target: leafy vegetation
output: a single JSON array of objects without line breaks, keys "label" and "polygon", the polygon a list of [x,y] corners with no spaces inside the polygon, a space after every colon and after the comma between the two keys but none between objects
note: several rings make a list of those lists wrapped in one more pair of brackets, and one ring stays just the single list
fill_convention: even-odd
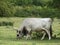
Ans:
[{"label": "leafy vegetation", "polygon": [[5,21],[7,22],[4,21],[2,22],[0,22],[0,26],[13,26],[13,22],[9,22]]},{"label": "leafy vegetation", "polygon": [[47,8],[45,7],[43,8],[39,6],[37,8],[36,6],[30,7],[29,6],[27,7],[17,8],[17,10],[14,16],[21,17],[49,17],[53,18],[58,17],[59,18],[60,17],[59,14],[60,16],[60,11],[56,10],[58,9]]},{"label": "leafy vegetation", "polygon": [[60,9],[59,11],[60,5],[59,6],[60,2],[59,0],[0,0],[0,17],[15,17],[13,16],[18,17],[50,17],[54,18],[55,17],[60,18],[60,14],[59,16],[60,12]]}]

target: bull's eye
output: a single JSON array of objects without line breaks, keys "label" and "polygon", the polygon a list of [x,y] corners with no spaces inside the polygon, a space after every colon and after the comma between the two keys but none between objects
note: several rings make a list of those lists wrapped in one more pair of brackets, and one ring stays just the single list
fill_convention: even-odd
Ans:
[{"label": "bull's eye", "polygon": [[21,31],[18,32],[21,33]]},{"label": "bull's eye", "polygon": [[17,31],[18,33],[18,30]]}]

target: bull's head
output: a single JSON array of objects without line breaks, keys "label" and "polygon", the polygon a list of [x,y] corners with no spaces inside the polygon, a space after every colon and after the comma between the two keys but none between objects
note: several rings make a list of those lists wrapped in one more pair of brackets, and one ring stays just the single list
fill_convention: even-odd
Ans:
[{"label": "bull's head", "polygon": [[21,38],[23,36],[22,31],[23,30],[18,30],[18,28],[13,28],[16,30],[17,34],[17,38]]},{"label": "bull's head", "polygon": [[18,30],[17,30],[17,38],[21,38],[22,36],[22,31]]}]

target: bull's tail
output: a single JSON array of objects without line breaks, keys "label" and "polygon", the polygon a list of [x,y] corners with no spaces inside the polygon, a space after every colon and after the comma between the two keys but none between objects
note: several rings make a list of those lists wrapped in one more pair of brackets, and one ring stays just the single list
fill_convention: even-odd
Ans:
[{"label": "bull's tail", "polygon": [[50,27],[50,34],[52,38],[52,24]]}]

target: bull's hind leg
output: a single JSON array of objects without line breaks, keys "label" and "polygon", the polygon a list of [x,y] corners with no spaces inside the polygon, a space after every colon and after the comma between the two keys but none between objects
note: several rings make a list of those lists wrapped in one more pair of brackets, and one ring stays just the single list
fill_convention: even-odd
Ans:
[{"label": "bull's hind leg", "polygon": [[43,30],[43,33],[42,31],[43,35],[41,39],[42,41],[45,37],[46,34]]},{"label": "bull's hind leg", "polygon": [[48,35],[50,41],[51,38],[50,31],[44,28],[43,28],[46,32]]},{"label": "bull's hind leg", "polygon": [[49,41],[51,38],[50,31],[46,30],[47,33],[49,37]]}]

